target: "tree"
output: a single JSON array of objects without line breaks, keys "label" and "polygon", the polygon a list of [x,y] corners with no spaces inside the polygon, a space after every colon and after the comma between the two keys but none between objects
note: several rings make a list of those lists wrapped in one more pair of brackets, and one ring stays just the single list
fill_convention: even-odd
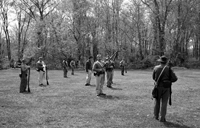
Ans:
[{"label": "tree", "polygon": [[4,33],[5,35],[6,44],[7,46],[6,45],[7,49],[7,53],[9,61],[11,60],[11,50],[10,43],[11,45],[10,35],[8,27],[9,27],[8,15],[10,4],[12,4],[12,1],[6,0],[2,0],[0,4],[0,14],[2,21],[3,19],[3,25],[2,23]]},{"label": "tree", "polygon": [[32,18],[21,9],[23,8],[19,8],[22,6],[20,2],[15,1],[14,5],[15,13],[16,11],[17,20],[17,24],[16,29],[17,29],[16,33],[18,42],[18,59],[22,59],[23,57],[24,51],[26,47],[28,42],[27,39],[27,34],[30,24]]},{"label": "tree", "polygon": [[163,55],[165,51],[166,42],[165,41],[165,31],[167,19],[170,12],[172,0],[160,0],[162,1],[156,0],[152,0],[154,1],[148,0],[141,0],[151,11],[152,12],[151,15],[153,18],[152,20],[154,32],[154,41],[156,48],[155,48],[156,50],[158,46],[159,51],[158,53],[154,53],[156,54]]}]

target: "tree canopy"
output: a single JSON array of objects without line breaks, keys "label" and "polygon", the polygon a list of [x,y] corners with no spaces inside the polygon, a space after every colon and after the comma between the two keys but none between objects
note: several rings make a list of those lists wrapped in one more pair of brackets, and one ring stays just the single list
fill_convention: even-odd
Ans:
[{"label": "tree canopy", "polygon": [[123,58],[128,62],[130,67],[141,68],[151,67],[155,61],[159,56],[164,55],[168,56],[174,65],[195,67],[192,62],[199,62],[200,56],[200,2],[197,0],[0,0],[0,7],[0,56],[1,64],[6,57],[9,61],[33,57],[36,61],[39,56],[43,56],[52,68],[60,68],[63,59],[75,59],[82,67],[89,56],[94,56],[94,60],[98,52],[104,56],[111,55],[118,51],[116,62]]}]

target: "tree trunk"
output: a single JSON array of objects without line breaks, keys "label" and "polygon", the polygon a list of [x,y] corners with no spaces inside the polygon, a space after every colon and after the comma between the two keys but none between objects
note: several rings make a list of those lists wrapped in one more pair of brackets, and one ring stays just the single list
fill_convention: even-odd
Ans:
[{"label": "tree trunk", "polygon": [[11,59],[11,51],[10,42],[10,38],[8,29],[8,25],[7,27],[6,25],[4,31],[6,38],[7,52],[9,62]]}]

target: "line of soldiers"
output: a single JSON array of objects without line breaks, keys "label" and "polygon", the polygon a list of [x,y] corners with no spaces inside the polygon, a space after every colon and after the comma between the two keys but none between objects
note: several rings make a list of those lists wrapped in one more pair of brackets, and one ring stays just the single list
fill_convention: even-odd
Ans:
[{"label": "line of soldiers", "polygon": [[[101,54],[98,54],[97,56],[97,60],[95,61],[93,65],[92,70],[94,73],[94,75],[96,79],[96,90],[97,96],[103,96],[107,95],[103,93],[103,86],[105,82],[105,75],[107,79],[107,83],[106,83],[108,88],[113,88],[112,86],[113,82],[114,70],[115,67],[114,62],[115,61],[111,60],[111,57],[107,56],[106,61],[103,61],[102,58]],[[120,63],[121,71],[123,74],[125,67],[125,62],[123,59]]]},{"label": "line of soldiers", "polygon": [[[92,62],[93,58],[91,55],[86,62],[86,73],[87,73],[86,77],[86,81],[85,86],[90,86],[90,83],[93,72],[96,79],[96,83],[97,89],[96,87],[97,95],[99,96],[104,95],[102,92],[103,85],[105,80],[105,75],[106,73],[107,81],[107,86],[108,88],[112,88],[114,72],[114,66],[115,68],[114,62],[108,55],[105,61],[102,61],[102,58],[100,54],[98,54],[97,57],[97,61],[94,62],[94,65]],[[48,85],[48,78],[47,67],[42,57],[39,57],[39,59],[36,64],[36,71],[38,71],[39,75],[38,79],[39,85],[40,86],[45,86],[44,81],[45,77]],[[31,71],[27,69],[30,69],[30,66],[27,66],[25,62],[25,60],[22,60],[21,70],[20,79],[21,77],[20,89],[20,93],[26,92],[27,84],[29,84],[29,82],[30,76],[26,75]],[[64,78],[67,78],[68,68],[69,67],[68,64],[67,60],[63,60],[62,64],[63,66],[63,74]],[[71,75],[74,75],[75,63],[74,59],[70,60]],[[124,75],[125,63],[125,62],[123,59],[120,63],[120,64],[122,75]]]},{"label": "line of soldiers", "polygon": [[[68,66],[69,68],[67,60],[64,59],[62,63],[63,67],[64,78],[67,78],[68,68],[67,70]],[[71,75],[74,75],[74,70],[76,65],[74,60],[73,58],[70,62],[71,71]]]},{"label": "line of soldiers", "polygon": [[[169,100],[169,105],[171,105],[171,100],[172,88],[171,90],[172,83],[176,82],[178,79],[176,75],[168,64],[169,62],[167,58],[168,57],[162,56],[156,61],[160,62],[160,65],[155,66],[153,70],[153,74],[152,77],[155,82],[156,82],[155,87],[157,90],[155,99],[154,112],[154,117],[156,120],[160,120],[162,122],[166,122],[167,104]],[[85,86],[90,86],[90,83],[92,74],[93,72],[96,80],[96,90],[97,96],[106,96],[106,95],[103,91],[103,86],[105,82],[105,75],[107,78],[107,87],[112,89],[114,70],[114,66],[115,68],[114,62],[108,55],[105,62],[104,60],[103,62],[101,54],[97,54],[97,60],[92,65],[92,56],[89,57],[86,63],[86,73],[87,73]],[[30,73],[30,66],[26,66],[25,60],[22,60],[21,69],[21,74],[19,75],[21,79],[20,88],[20,93],[28,92],[27,91],[26,92],[27,84],[29,88]],[[45,64],[41,56],[36,64],[37,70],[39,73],[39,86],[43,86],[43,79],[46,72],[46,80],[48,80],[47,69]],[[124,75],[125,69],[125,61],[122,59],[120,62],[121,71],[121,75]],[[67,77],[67,65],[68,67],[66,60],[63,60],[63,65],[64,77]],[[70,63],[70,65],[72,69],[72,75],[74,75],[75,62],[73,59]],[[28,87],[28,91],[29,93],[30,91]]]},{"label": "line of soldiers", "polygon": [[[108,88],[112,88],[114,72],[115,65],[113,60],[111,60],[111,57],[107,56],[105,61],[102,60],[102,56],[99,54],[97,55],[97,59],[94,63],[94,65],[92,62],[93,58],[91,55],[86,62],[85,68],[86,72],[86,81],[85,86],[89,86],[91,85],[90,83],[93,72],[96,79],[96,88],[97,96],[104,96],[106,95],[102,92],[103,86],[105,82],[105,76],[107,79],[107,83],[106,83]],[[63,68],[64,78],[68,77],[67,76],[67,72],[68,72],[67,68],[69,67],[67,61],[65,60],[63,60]],[[124,75],[125,67],[125,62],[123,58],[120,62],[121,72],[122,75]],[[73,59],[70,63],[70,66],[72,70],[72,75],[74,74],[75,62]]]},{"label": "line of soldiers", "polygon": [[[26,63],[26,60],[24,59],[22,59],[21,68],[21,74],[20,72],[19,76],[21,80],[20,85],[20,93],[30,92],[29,84],[30,78],[30,65],[29,67]],[[44,78],[46,78],[47,84],[47,85],[49,84],[48,81],[47,67],[45,63],[44,62],[42,57],[39,57],[39,59],[37,63],[36,64],[36,71],[38,71],[39,75],[38,82],[39,80],[39,86],[44,86],[43,82]],[[25,89],[28,87],[28,90]]]}]

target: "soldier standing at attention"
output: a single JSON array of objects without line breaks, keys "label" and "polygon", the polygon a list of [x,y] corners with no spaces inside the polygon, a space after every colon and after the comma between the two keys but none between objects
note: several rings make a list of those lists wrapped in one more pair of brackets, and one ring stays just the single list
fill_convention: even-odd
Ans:
[{"label": "soldier standing at attention", "polygon": [[21,81],[20,86],[20,93],[22,93],[26,92],[26,88],[28,83],[28,76],[29,78],[28,73],[29,72],[28,69],[30,69],[30,66],[27,66],[24,59],[23,58],[21,65],[21,72],[20,77]]},{"label": "soldier standing at attention", "polygon": [[95,72],[94,75],[96,78],[96,90],[97,96],[104,96],[107,95],[103,93],[103,85],[105,81],[105,74],[104,65],[102,61],[101,60],[101,54],[98,54],[97,57],[97,61],[94,62],[92,70]]},{"label": "soldier standing at attention", "polygon": [[91,77],[92,73],[92,58],[94,57],[90,56],[88,60],[86,62],[86,70],[87,74],[86,78],[86,82],[85,86],[90,86]]},{"label": "soldier standing at attention", "polygon": [[72,69],[71,75],[74,75],[75,63],[74,59],[72,59],[70,63],[71,71]]},{"label": "soldier standing at attention", "polygon": [[110,60],[110,59],[109,55],[106,59],[105,66],[106,72],[107,76],[106,74],[107,78],[107,86],[108,88],[112,88],[111,84],[112,85],[113,72],[114,66],[114,62]]},{"label": "soldier standing at attention", "polygon": [[63,66],[64,78],[67,78],[67,76],[68,68],[67,70],[68,64],[67,62],[64,58],[63,62]]},{"label": "soldier standing at attention", "polygon": [[44,62],[42,57],[39,57],[39,60],[36,64],[37,70],[39,73],[39,79],[38,77],[39,81],[39,86],[42,86],[43,85],[43,81],[45,74],[45,70],[46,66]]},{"label": "soldier standing at attention", "polygon": [[124,75],[125,67],[125,62],[123,58],[120,62],[121,71],[121,75]]}]

